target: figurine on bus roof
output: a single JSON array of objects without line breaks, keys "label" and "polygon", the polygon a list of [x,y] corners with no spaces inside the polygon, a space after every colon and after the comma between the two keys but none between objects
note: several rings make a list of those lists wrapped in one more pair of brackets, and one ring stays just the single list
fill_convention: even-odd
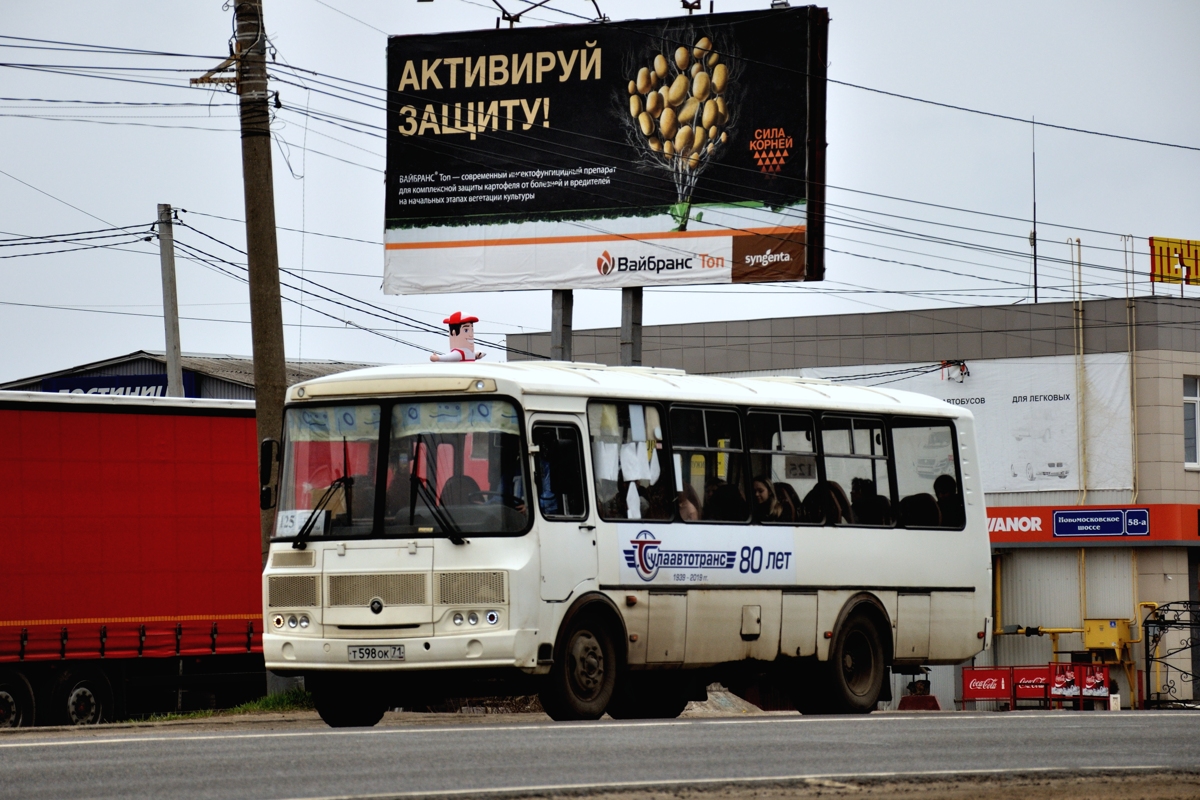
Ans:
[{"label": "figurine on bus roof", "polygon": [[485,354],[474,350],[474,323],[478,322],[478,318],[473,316],[463,317],[461,313],[457,311],[442,322],[449,326],[449,352],[444,354],[431,354],[430,360],[434,362],[469,362],[483,358]]}]

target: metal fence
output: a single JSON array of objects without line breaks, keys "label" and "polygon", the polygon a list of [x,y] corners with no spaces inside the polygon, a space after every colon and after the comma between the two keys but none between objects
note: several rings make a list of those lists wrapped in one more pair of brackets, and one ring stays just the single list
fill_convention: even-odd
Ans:
[{"label": "metal fence", "polygon": [[1177,601],[1159,606],[1143,622],[1145,654],[1145,708],[1200,708],[1200,698],[1196,697],[1200,684],[1197,663],[1200,652],[1200,601]]}]

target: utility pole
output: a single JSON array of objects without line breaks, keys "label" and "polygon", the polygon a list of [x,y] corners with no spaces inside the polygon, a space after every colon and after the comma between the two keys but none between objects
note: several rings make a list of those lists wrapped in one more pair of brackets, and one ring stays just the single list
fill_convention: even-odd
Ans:
[{"label": "utility pole", "polygon": [[573,361],[572,331],[573,321],[573,292],[569,290],[552,290],[551,359],[557,361]]},{"label": "utility pole", "polygon": [[[283,407],[287,387],[277,250],[266,62],[267,43],[262,0],[235,0],[237,89],[239,95],[250,300],[258,440],[281,438]],[[261,550],[265,564],[275,512],[268,510],[261,513]],[[273,476],[271,485],[276,486],[278,476]]]},{"label": "utility pole", "polygon": [[167,369],[167,397],[184,397],[182,377],[181,354],[173,237],[172,208],[169,204],[158,204],[158,230],[163,299],[163,308],[165,332],[165,350]]},{"label": "utility pole", "polygon": [[641,286],[622,289],[622,317],[620,333],[619,366],[642,366],[642,310],[643,290]]},{"label": "utility pole", "polygon": [[1031,125],[1032,144],[1032,191],[1033,203],[1032,214],[1033,228],[1030,234],[1030,242],[1033,253],[1033,281],[1034,303],[1038,303],[1038,267],[1037,244],[1036,213],[1036,122],[1034,117]]}]

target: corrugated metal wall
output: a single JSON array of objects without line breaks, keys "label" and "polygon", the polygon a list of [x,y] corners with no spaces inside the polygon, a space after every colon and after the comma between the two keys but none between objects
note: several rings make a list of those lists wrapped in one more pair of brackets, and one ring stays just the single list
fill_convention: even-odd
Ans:
[{"label": "corrugated metal wall", "polygon": [[[1002,624],[1047,627],[1081,627],[1079,550],[1073,549],[1025,549],[1006,553],[1000,557]],[[997,660],[1001,665],[1044,664],[1054,660],[1050,637],[1009,636],[997,637],[995,643]],[[1059,650],[1076,650],[1082,648],[1081,636],[1077,634],[1061,635],[1059,642]]]},{"label": "corrugated metal wall", "polygon": [[1113,618],[1134,619],[1133,555],[1131,548],[1091,548],[1086,550],[1085,557],[1087,616],[1094,619]]},{"label": "corrugated metal wall", "polygon": [[249,400],[255,400],[255,393],[254,388],[197,373],[198,385],[198,393],[201,398]]}]

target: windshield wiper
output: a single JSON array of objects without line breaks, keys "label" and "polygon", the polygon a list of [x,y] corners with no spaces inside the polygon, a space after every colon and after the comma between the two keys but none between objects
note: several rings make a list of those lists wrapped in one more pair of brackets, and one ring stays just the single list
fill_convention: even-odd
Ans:
[{"label": "windshield wiper", "polygon": [[447,538],[454,544],[462,546],[465,542],[461,535],[461,531],[450,515],[438,503],[427,481],[421,479],[417,474],[416,469],[420,452],[420,444],[424,443],[423,434],[417,434],[417,439],[414,443],[414,453],[410,475],[410,517],[409,524],[413,526],[415,519],[416,502],[418,495],[428,509],[431,515],[444,532],[448,534]]},{"label": "windshield wiper", "polygon": [[346,474],[334,479],[311,512],[309,517],[298,533],[292,545],[293,549],[307,549],[305,540],[315,526],[316,521],[320,518],[330,501],[335,491],[340,487],[346,487],[347,499],[354,479]]},{"label": "windshield wiper", "polygon": [[346,437],[343,437],[343,475],[334,479],[319,500],[293,542],[292,548],[301,550],[306,549],[306,539],[313,529],[317,520],[330,502],[335,491],[340,487],[344,487],[345,502],[347,515],[351,515],[352,503],[352,488],[354,480],[348,473],[348,445]]}]

